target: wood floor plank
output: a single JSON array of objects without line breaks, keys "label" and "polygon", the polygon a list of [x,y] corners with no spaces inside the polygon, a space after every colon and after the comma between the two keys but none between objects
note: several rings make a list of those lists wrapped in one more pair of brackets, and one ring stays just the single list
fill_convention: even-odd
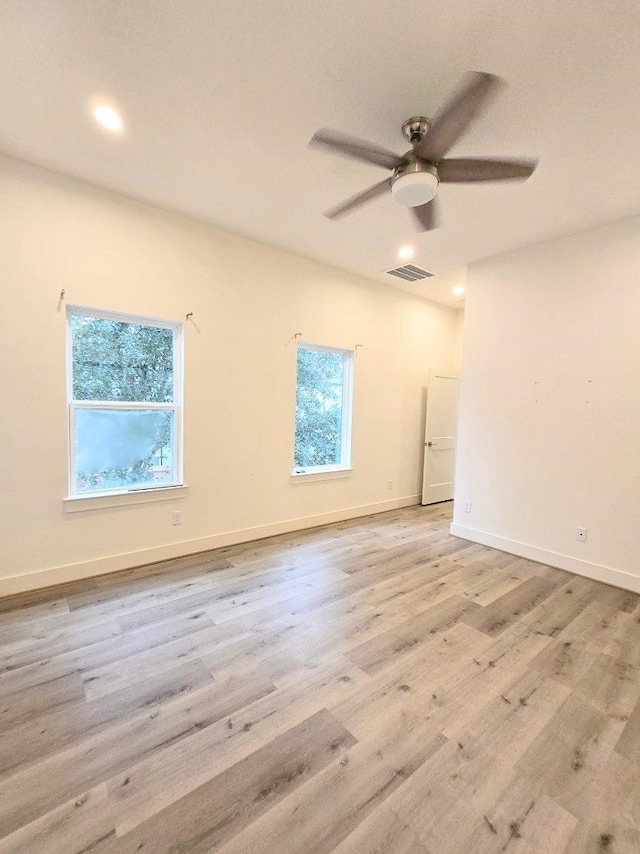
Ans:
[{"label": "wood floor plank", "polygon": [[366,613],[345,614],[341,617],[330,616],[326,619],[317,618],[311,626],[302,621],[289,635],[289,641],[295,645],[297,656],[303,659],[315,655],[330,636],[334,653],[346,653],[351,649],[379,636],[393,628],[402,618],[392,613],[385,617],[375,608],[368,608]]},{"label": "wood floor plank", "polygon": [[16,594],[0,598],[0,613],[3,625],[8,621],[13,622],[15,618],[23,613],[27,616],[31,613],[41,611],[48,608],[59,609],[68,614],[70,609],[68,598],[72,594],[80,595],[81,591],[95,590],[95,578],[79,581]]},{"label": "wood floor plank", "polygon": [[89,851],[101,854],[115,853],[121,849],[116,839],[115,826],[110,812],[106,788],[105,784],[100,785],[70,800],[4,838],[0,843],[0,851],[4,854],[78,854]]},{"label": "wood floor plank", "polygon": [[451,627],[463,616],[481,607],[463,597],[453,595],[382,634],[348,651],[347,656],[366,672],[371,675],[385,667],[393,666],[401,656],[416,646],[425,643],[428,638]]},{"label": "wood floor plank", "polygon": [[351,689],[358,678],[357,668],[339,662],[335,665],[311,668],[292,685],[283,687],[241,707],[177,744],[168,744],[161,754],[133,763],[108,782],[109,790],[119,832],[126,833],[151,816],[210,780],[212,776],[223,772],[252,753],[261,745],[291,729]]},{"label": "wood floor plank", "polygon": [[615,658],[634,665],[640,668],[640,606],[631,613],[624,613],[617,621],[612,637],[604,647],[603,651]]},{"label": "wood floor plank", "polygon": [[[88,703],[81,686],[81,699],[64,705],[2,730],[0,734],[0,777],[18,769],[27,766],[100,733],[141,713],[151,713],[172,699],[185,696],[192,692],[209,685],[212,681],[210,670],[201,661],[186,661],[158,674],[154,673],[147,679],[143,678],[121,690],[106,695]],[[81,675],[76,675],[82,687]]]},{"label": "wood floor plank", "polygon": [[[48,599],[38,604],[33,604],[29,598],[24,601],[18,596],[0,598],[0,627],[5,628],[17,625],[26,627],[31,621],[38,621],[46,617],[70,613],[68,602],[63,598],[55,598],[56,594],[49,589]],[[30,597],[34,595],[30,593],[25,596]]]},{"label": "wood floor plank", "polygon": [[399,815],[410,821],[428,847],[436,851],[464,851],[470,825],[480,827],[483,817],[499,792],[503,790],[513,773],[513,765],[546,726],[567,695],[568,690],[538,674],[528,673],[515,681],[504,693],[506,700],[500,697],[483,709],[467,727],[465,732],[450,740],[440,753],[425,764],[403,791],[392,798],[389,804]]},{"label": "wood floor plank", "polygon": [[523,626],[516,624],[504,632],[491,644],[476,651],[472,659],[461,666],[450,668],[442,674],[431,696],[427,696],[427,710],[431,721],[451,739],[456,738],[467,729],[483,710],[496,703],[505,703],[509,691],[515,680],[529,672],[528,663],[548,640]]},{"label": "wood floor plank", "polygon": [[602,602],[617,610],[627,613],[631,613],[638,610],[638,594],[630,591],[608,585],[600,586],[599,584],[598,599]]},{"label": "wood floor plank", "polygon": [[494,637],[498,635],[517,620],[534,609],[552,593],[556,586],[553,581],[542,579],[535,576],[529,578],[482,609],[466,615],[463,620],[470,625]]},{"label": "wood floor plank", "polygon": [[[450,580],[454,590],[477,604],[484,606],[491,604],[516,588],[526,577],[523,572],[517,573],[508,569],[499,569],[484,561],[479,561],[483,568],[481,572],[467,579],[462,572],[455,573]],[[478,564],[470,564],[471,568]]]},{"label": "wood floor plank", "polygon": [[0,676],[45,659],[80,649],[84,650],[101,642],[110,642],[122,635],[122,630],[115,619],[107,619],[99,622],[77,626],[65,626],[49,625],[45,630],[35,631],[33,635],[14,642],[4,644],[2,658],[0,665]]},{"label": "wood floor plank", "polygon": [[[583,608],[579,615],[568,624],[557,636],[558,641],[569,642],[575,645],[583,645],[592,652],[609,652],[609,648],[612,644],[613,638],[630,627],[633,621],[631,615],[622,612],[597,598]],[[620,649],[616,642],[614,650],[614,658]]]},{"label": "wood floor plank", "polygon": [[[368,681],[357,686],[336,705],[329,705],[330,710],[359,738],[375,726],[384,730],[388,715],[404,710],[408,716],[415,715],[433,717],[436,702],[442,703],[440,698],[444,683],[450,680],[454,674],[467,669],[467,678],[473,675],[471,668],[477,669],[472,659],[491,643],[490,638],[463,624],[457,624],[444,635],[432,635],[424,645],[413,650],[403,657],[396,667],[380,670]],[[514,677],[510,672],[509,679]]]},{"label": "wood floor plank", "polygon": [[233,599],[255,586],[262,590],[267,588],[271,590],[299,582],[317,572],[317,567],[311,563],[302,567],[286,564],[281,568],[274,568],[271,563],[267,567],[253,566],[241,573],[229,563],[231,573],[218,569],[208,581],[206,585],[194,590],[192,585],[183,595],[173,595],[163,601],[155,603],[145,603],[145,607],[132,607],[118,617],[118,621],[125,630],[135,629],[148,624],[166,620],[188,612],[194,613],[201,611],[207,607],[213,608],[215,604]]},{"label": "wood floor plank", "polygon": [[409,723],[401,717],[389,720],[385,740],[359,743],[338,763],[334,763],[291,794],[220,849],[225,854],[271,854],[276,851],[286,854],[303,851],[312,854],[328,854],[397,789],[431,756],[441,748],[446,740],[418,718]]},{"label": "wood floor plank", "polygon": [[556,637],[561,632],[597,597],[601,587],[598,583],[588,579],[574,578],[565,584],[558,587],[534,610],[521,617],[522,621],[536,629],[552,637]]},{"label": "wood floor plank", "polygon": [[95,615],[106,614],[116,617],[118,613],[144,607],[168,599],[186,595],[202,586],[207,586],[227,569],[234,569],[228,561],[206,554],[185,557],[98,577],[93,580],[93,588],[68,595],[70,611],[80,610]]},{"label": "wood floor plank", "polygon": [[541,651],[531,663],[532,667],[561,683],[572,687],[587,674],[597,661],[600,650],[592,648],[585,642],[581,641],[561,640],[552,643]]},{"label": "wood floor plank", "polygon": [[12,643],[27,640],[35,641],[40,643],[46,638],[47,632],[54,632],[58,633],[65,629],[84,628],[86,621],[82,615],[72,614],[67,607],[66,612],[59,607],[53,608],[57,603],[49,603],[32,609],[15,612],[23,614],[23,618],[18,620],[8,620],[12,612],[7,612],[3,615],[4,621],[0,620],[0,647],[4,647]]},{"label": "wood floor plank", "polygon": [[22,728],[28,725],[32,720],[48,713],[79,701],[84,702],[85,696],[82,678],[78,672],[72,672],[61,677],[25,689],[3,694],[0,703],[0,739],[3,733],[17,725]]},{"label": "wood floor plank", "polygon": [[600,654],[581,678],[577,680],[573,687],[574,694],[588,702],[610,719],[625,722],[629,720],[640,697],[640,668],[604,654]]},{"label": "wood floor plank", "polygon": [[269,681],[255,678],[248,684],[220,687],[215,684],[190,695],[169,701],[161,711],[147,712],[42,760],[0,781],[0,825],[7,834],[104,781],[145,757],[153,756],[215,723],[276,689]]},{"label": "wood floor plank", "polygon": [[586,819],[593,805],[593,790],[604,769],[624,726],[623,722],[613,720],[604,715],[594,707],[571,694],[525,753],[517,760],[515,771],[543,785],[545,792],[561,806],[578,818]]},{"label": "wood floor plank", "polygon": [[11,693],[49,682],[75,672],[83,673],[116,662],[120,672],[130,670],[135,680],[141,672],[147,673],[146,657],[157,660],[166,661],[168,656],[162,654],[162,649],[166,649],[171,644],[170,650],[178,658],[184,649],[193,650],[195,641],[189,640],[189,635],[197,633],[199,643],[204,647],[207,643],[212,646],[228,638],[236,637],[241,633],[248,634],[246,627],[215,626],[210,623],[204,628],[202,619],[194,620],[189,616],[120,634],[111,639],[55,655],[48,655],[45,648],[39,661],[0,673],[0,692]]},{"label": "wood floor plank", "polygon": [[158,563],[0,600],[0,851],[57,854],[187,851],[386,854],[545,854],[636,854],[640,849],[640,596],[449,535],[451,504],[427,507],[415,506]]},{"label": "wood floor plank", "polygon": [[471,833],[467,835],[467,850],[473,850],[475,854],[492,854],[499,845],[501,850],[531,854],[555,854],[566,849],[579,820],[542,791],[538,791],[522,778],[511,780],[494,805],[488,808]]},{"label": "wood floor plank", "polygon": [[636,704],[627,721],[614,749],[622,756],[640,767],[640,699]]},{"label": "wood floor plank", "polygon": [[398,816],[393,810],[384,803],[373,811],[339,844],[333,850],[334,854],[388,854],[431,854],[430,851],[405,819]]},{"label": "wood floor plank", "polygon": [[205,617],[197,622],[189,621],[188,625],[198,629],[183,634],[179,632],[176,638],[169,638],[163,643],[125,656],[126,667],[122,667],[122,658],[97,666],[84,666],[82,673],[86,695],[88,701],[125,688],[138,682],[141,674],[152,672],[157,674],[185,661],[202,659],[202,655],[247,637],[248,633],[234,626],[220,626],[214,625]]},{"label": "wood floor plank", "polygon": [[563,854],[630,854],[640,851],[640,767],[628,762],[617,754],[613,752],[592,788],[589,813],[583,820],[578,822]]},{"label": "wood floor plank", "polygon": [[271,741],[228,769],[156,814],[122,837],[120,844],[123,852],[151,851],[155,854],[187,849],[191,852],[208,852],[223,844],[278,803],[328,765],[339,761],[347,749],[356,743],[356,739],[324,709]]}]

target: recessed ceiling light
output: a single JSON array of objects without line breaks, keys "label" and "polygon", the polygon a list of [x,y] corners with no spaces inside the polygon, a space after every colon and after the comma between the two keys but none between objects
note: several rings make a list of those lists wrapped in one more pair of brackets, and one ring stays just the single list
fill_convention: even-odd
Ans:
[{"label": "recessed ceiling light", "polygon": [[94,109],[93,114],[94,117],[97,122],[106,129],[112,132],[117,132],[123,129],[123,121],[120,115],[112,108],[106,105],[99,105]]},{"label": "recessed ceiling light", "polygon": [[456,295],[460,295],[464,294],[465,289],[463,285],[457,285],[452,288],[452,293]]},{"label": "recessed ceiling light", "polygon": [[414,253],[413,248],[409,246],[405,246],[400,249],[398,253],[399,258],[404,259],[409,259],[413,257]]}]

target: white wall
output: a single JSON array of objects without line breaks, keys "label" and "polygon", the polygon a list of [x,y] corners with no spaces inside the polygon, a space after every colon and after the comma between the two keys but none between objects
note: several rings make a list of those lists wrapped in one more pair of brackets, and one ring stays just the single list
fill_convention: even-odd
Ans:
[{"label": "white wall", "polygon": [[464,333],[465,313],[463,308],[456,311],[455,321],[454,342],[453,369],[461,371],[463,362],[464,342]]},{"label": "white wall", "polygon": [[[429,367],[453,364],[455,312],[293,255],[101,191],[6,158],[0,158],[0,266],[3,304],[0,314],[0,357],[3,398],[0,594],[100,572],[417,501],[420,488],[425,390]],[[186,324],[185,430],[185,479],[190,489],[185,499],[79,513],[65,513],[63,502],[67,487],[67,438],[65,392],[65,312],[57,305],[61,288],[70,303],[179,320],[192,310],[197,327]],[[363,344],[356,360],[353,425],[353,476],[322,483],[291,484],[294,417],[296,331],[307,341],[347,348]],[[184,525],[172,528],[170,521],[172,509],[183,510]]]},{"label": "white wall", "polygon": [[[468,276],[454,523],[453,533],[640,591],[640,218],[636,218],[534,247],[472,266]],[[588,528],[587,543],[576,542],[576,527]],[[463,500],[472,500],[472,513],[462,512]]]}]

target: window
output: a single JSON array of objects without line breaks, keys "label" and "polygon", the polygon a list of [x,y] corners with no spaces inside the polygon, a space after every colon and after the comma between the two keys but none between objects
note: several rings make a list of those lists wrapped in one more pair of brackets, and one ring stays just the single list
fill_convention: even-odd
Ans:
[{"label": "window", "polygon": [[351,397],[353,353],[349,351],[299,344],[297,352],[296,421],[295,437],[294,470],[296,474],[302,474],[344,470],[350,468],[351,416]]},{"label": "window", "polygon": [[182,324],[69,306],[67,310],[70,486],[69,496],[78,497],[180,485],[182,481],[181,449]]}]

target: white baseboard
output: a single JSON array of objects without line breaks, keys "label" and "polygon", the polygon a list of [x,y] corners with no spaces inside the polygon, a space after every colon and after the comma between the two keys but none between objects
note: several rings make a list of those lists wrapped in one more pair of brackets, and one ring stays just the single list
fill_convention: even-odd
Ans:
[{"label": "white baseboard", "polygon": [[420,503],[420,496],[414,495],[325,513],[216,534],[209,536],[72,564],[59,566],[0,579],[0,597],[21,593],[110,573],[139,566],[286,533],[293,532],[414,505]]},{"label": "white baseboard", "polygon": [[640,594],[640,577],[621,570],[577,558],[516,541],[483,531],[455,523],[450,524],[450,533],[455,536],[544,564],[559,568],[582,576]]}]

